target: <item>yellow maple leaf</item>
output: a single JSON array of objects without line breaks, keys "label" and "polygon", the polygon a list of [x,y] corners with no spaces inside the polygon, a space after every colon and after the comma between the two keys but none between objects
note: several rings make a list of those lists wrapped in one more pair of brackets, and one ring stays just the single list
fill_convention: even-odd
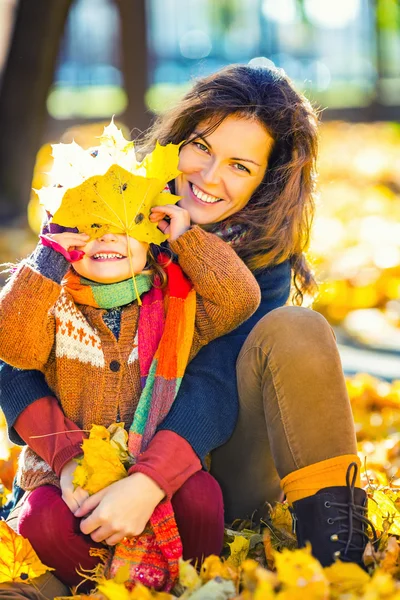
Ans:
[{"label": "yellow maple leaf", "polygon": [[225,579],[232,579],[236,581],[237,577],[237,571],[231,566],[226,562],[224,562],[219,556],[213,555],[209,555],[204,561],[201,567],[200,576],[203,582],[207,582],[217,577]]},{"label": "yellow maple leaf", "polygon": [[346,563],[339,561],[324,569],[324,573],[331,585],[331,590],[335,590],[336,593],[344,594],[352,592],[361,594],[365,585],[369,582],[370,578],[369,576],[361,567],[354,563]]},{"label": "yellow maple leaf", "polygon": [[89,435],[89,439],[85,439],[82,445],[83,457],[76,460],[78,465],[75,470],[74,475],[73,482],[75,486],[79,486],[86,490],[89,494],[93,494],[101,490],[111,484],[127,476],[127,472],[120,459],[119,451],[117,447],[112,445],[110,441],[110,433],[105,427],[99,426],[93,426]]},{"label": "yellow maple leaf", "polygon": [[236,535],[232,543],[228,543],[230,550],[230,555],[228,559],[227,558],[227,563],[231,565],[236,568],[241,566],[242,562],[246,559],[248,554],[250,545],[250,541],[243,536]]},{"label": "yellow maple leaf", "polygon": [[54,185],[37,190],[42,205],[52,216],[55,223],[68,227],[77,227],[80,232],[89,234],[93,238],[99,237],[108,232],[126,234],[140,241],[159,244],[167,238],[149,218],[151,207],[158,205],[173,204],[180,200],[178,196],[163,192],[166,184],[178,175],[179,146],[171,144],[163,146],[157,143],[153,152],[146,156],[141,163],[137,163],[133,143],[125,140],[120,130],[111,122],[100,139],[101,146],[84,151],[77,143],[53,145],[54,164],[51,175]]},{"label": "yellow maple leaf", "polygon": [[131,596],[129,592],[123,583],[118,583],[111,579],[109,580],[105,580],[98,584],[97,590],[103,594],[107,600],[131,600]]},{"label": "yellow maple leaf", "polygon": [[400,512],[388,495],[387,496],[383,490],[374,490],[368,500],[368,516],[376,529],[381,532],[385,531],[386,532],[395,535],[400,535]]},{"label": "yellow maple leaf", "polygon": [[180,558],[179,563],[179,581],[181,585],[191,592],[197,589],[201,586],[201,580],[196,568],[192,565],[190,560],[186,561]]},{"label": "yellow maple leaf", "polygon": [[309,544],[305,548],[294,550],[283,549],[282,552],[275,552],[275,561],[278,579],[283,585],[285,594],[285,598],[296,598],[296,590],[302,592],[303,598],[308,597],[314,600],[325,600],[328,596],[328,582],[321,565],[318,560],[313,557],[311,553],[311,548]]},{"label": "yellow maple leaf", "polygon": [[14,532],[5,521],[0,521],[0,583],[11,582],[23,582],[28,583],[32,579],[41,575],[47,571],[54,570],[49,567],[43,565],[28,540]]}]

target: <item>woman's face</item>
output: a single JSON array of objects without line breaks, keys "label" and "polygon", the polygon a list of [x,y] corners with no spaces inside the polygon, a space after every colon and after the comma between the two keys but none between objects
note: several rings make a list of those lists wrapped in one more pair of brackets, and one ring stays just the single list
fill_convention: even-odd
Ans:
[{"label": "woman's face", "polygon": [[[132,273],[137,274],[144,270],[147,260],[147,253],[149,245],[127,236],[120,234],[108,233],[97,239],[91,240],[84,246],[77,248],[86,252],[82,259],[74,263],[74,270],[80,275],[90,280],[101,283],[115,283],[123,281],[132,277]],[[130,259],[128,251],[128,239],[129,241]]]},{"label": "woman's face", "polygon": [[201,135],[211,125],[210,121],[201,121],[180,152],[179,169],[183,172],[175,179],[175,193],[182,197],[178,204],[189,212],[192,222],[198,224],[205,224],[218,222],[239,211],[247,204],[264,177],[273,143],[273,139],[259,121],[234,115],[227,117],[211,134]]}]

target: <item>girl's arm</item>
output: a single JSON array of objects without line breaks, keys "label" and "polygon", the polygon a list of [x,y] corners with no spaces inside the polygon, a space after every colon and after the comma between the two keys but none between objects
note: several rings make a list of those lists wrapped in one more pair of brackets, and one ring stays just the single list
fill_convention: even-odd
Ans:
[{"label": "girl's arm", "polygon": [[216,236],[203,230],[198,226],[194,226],[170,243],[172,251],[177,254],[180,266],[192,282],[197,294],[195,333],[192,356],[204,345],[213,339],[227,333],[237,327],[254,313],[260,302],[260,289],[256,279],[231,247]]},{"label": "girl's arm", "polygon": [[[43,370],[53,346],[55,331],[55,322],[51,310],[60,295],[61,288],[60,283],[70,265],[63,255],[51,248],[39,244],[33,254],[27,259],[21,263],[0,294],[0,359],[18,368]],[[64,233],[57,236],[67,238],[69,246],[79,246],[85,243],[80,234]]]},{"label": "girl's arm", "polygon": [[72,459],[82,454],[81,444],[87,435],[79,429],[77,425],[65,416],[57,400],[53,395],[36,400],[21,413],[15,422],[14,427],[21,439],[39,456],[49,464],[55,473],[60,476],[63,467]]}]

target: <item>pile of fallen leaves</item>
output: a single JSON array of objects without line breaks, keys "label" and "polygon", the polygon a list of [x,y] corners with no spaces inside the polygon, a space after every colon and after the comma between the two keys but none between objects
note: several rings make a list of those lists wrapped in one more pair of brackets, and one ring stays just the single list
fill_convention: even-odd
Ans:
[{"label": "pile of fallen leaves", "polygon": [[[114,579],[106,580],[101,562],[95,571],[84,575],[96,583],[96,589],[90,597],[94,600],[166,600],[178,597],[194,600],[219,599],[266,600],[270,599],[355,600],[400,599],[400,381],[389,383],[361,374],[348,380],[347,384],[357,430],[360,457],[364,465],[362,476],[368,499],[369,516],[379,535],[379,545],[375,550],[368,544],[364,557],[368,573],[355,565],[338,562],[325,569],[312,556],[309,548],[297,549],[288,507],[285,503],[267,507],[265,520],[256,527],[251,521],[236,521],[225,533],[226,542],[223,557],[211,556],[206,559],[199,572],[189,563],[182,561],[180,567],[180,580],[172,594],[154,592],[140,585],[130,592],[126,590],[124,583],[126,578],[122,569]],[[0,525],[0,582],[13,581],[28,582],[47,570],[41,563],[27,540],[15,534],[3,521]],[[0,418],[0,476],[2,483],[1,504],[6,503],[15,471],[18,450],[7,442],[4,417]],[[119,453],[124,452],[124,441],[119,428],[110,435],[114,440],[114,450]],[[100,430],[93,432],[93,443],[99,444],[103,437]],[[72,597],[76,600],[89,597],[79,593],[79,588]],[[78,474],[80,478],[91,470],[89,464]]]}]

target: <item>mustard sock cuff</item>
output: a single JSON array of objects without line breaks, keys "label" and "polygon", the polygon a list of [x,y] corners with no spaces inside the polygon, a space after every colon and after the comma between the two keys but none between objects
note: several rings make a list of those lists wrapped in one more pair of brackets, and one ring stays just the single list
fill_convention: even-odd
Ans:
[{"label": "mustard sock cuff", "polygon": [[360,470],[361,462],[357,455],[349,454],[324,460],[302,468],[292,472],[281,480],[281,486],[285,494],[289,504],[301,499],[312,495],[316,493],[321,489],[334,486],[346,486],[346,473],[349,465],[353,462],[357,463],[358,469],[356,483],[356,487],[360,487]]}]

